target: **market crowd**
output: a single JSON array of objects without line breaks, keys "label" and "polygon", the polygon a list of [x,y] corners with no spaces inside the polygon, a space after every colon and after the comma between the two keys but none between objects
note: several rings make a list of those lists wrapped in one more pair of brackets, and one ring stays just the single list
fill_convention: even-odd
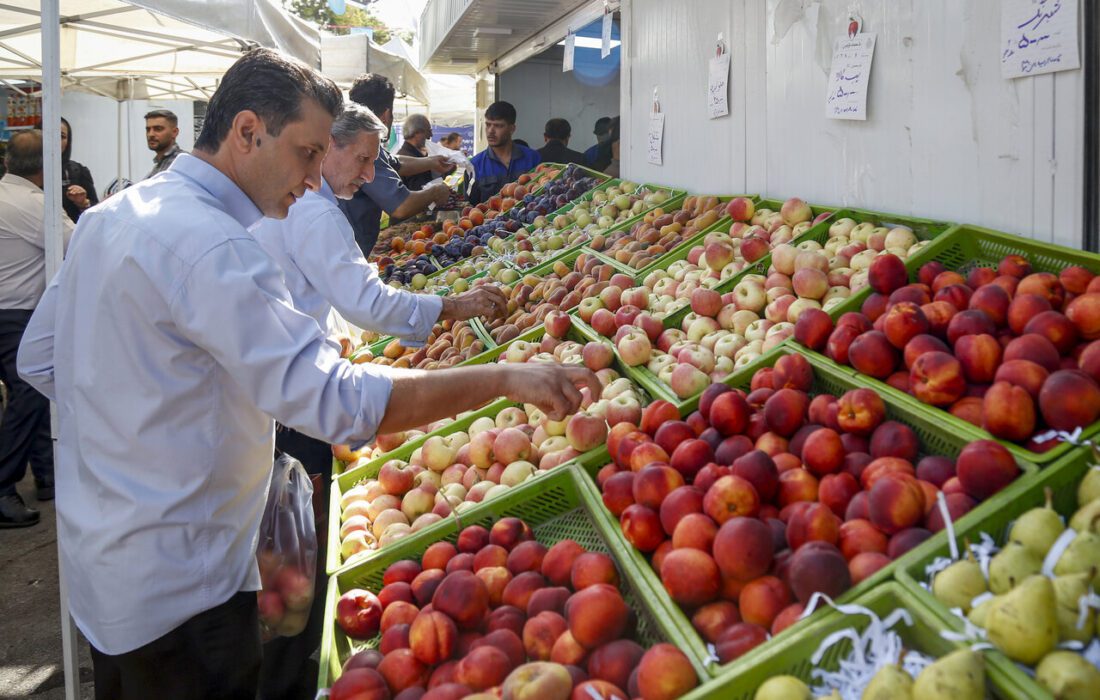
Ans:
[{"label": "market crowd", "polygon": [[[585,368],[540,364],[490,365],[423,372],[347,362],[332,339],[333,311],[357,326],[422,344],[438,321],[504,315],[506,297],[491,285],[451,297],[415,295],[384,285],[368,259],[384,213],[398,220],[447,201],[451,190],[438,179],[455,168],[448,156],[427,155],[432,124],[419,114],[406,119],[402,147],[393,155],[382,146],[393,124],[394,86],[381,75],[363,75],[345,101],[334,83],[307,66],[268,49],[254,49],[233,64],[213,96],[192,153],[179,148],[177,115],[162,109],[146,114],[146,139],[154,156],[151,172],[138,183],[115,182],[99,201],[90,170],[70,157],[75,136],[67,120],[61,123],[64,263],[52,280],[45,279],[42,132],[18,131],[8,145],[0,188],[0,379],[8,390],[0,431],[0,527],[32,527],[40,518],[15,489],[30,464],[39,501],[56,498],[59,551],[72,616],[92,647],[96,698],[313,698],[316,670],[308,658],[319,644],[325,579],[320,565],[310,625],[299,635],[261,644],[258,622],[256,544],[276,447],[300,460],[328,494],[332,443],[358,444],[472,409],[500,396],[537,405],[558,420],[579,407],[582,386],[598,391],[598,380]],[[535,151],[513,140],[517,115],[513,105],[498,101],[484,113],[488,147],[472,158],[471,202],[487,198],[542,160],[582,162],[602,170],[617,169],[617,119],[596,123],[597,145],[584,154],[568,148],[571,128],[562,118],[546,122],[544,147]],[[57,449],[50,437],[50,400],[57,404]]]}]

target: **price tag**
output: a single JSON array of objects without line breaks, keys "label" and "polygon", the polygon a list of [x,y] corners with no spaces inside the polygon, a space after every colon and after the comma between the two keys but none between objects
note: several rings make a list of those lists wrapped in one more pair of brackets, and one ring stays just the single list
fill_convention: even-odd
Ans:
[{"label": "price tag", "polygon": [[1002,49],[1001,58],[1002,76],[1008,79],[1079,68],[1078,41],[1078,13],[1077,0],[1004,0],[1001,4],[1001,35]]},{"label": "price tag", "polygon": [[613,14],[605,7],[605,11],[602,19],[601,36],[601,59],[609,56],[611,52],[611,44],[613,21]]},{"label": "price tag", "polygon": [[718,44],[715,56],[709,60],[707,99],[707,108],[708,118],[713,119],[729,115],[728,98],[728,81],[730,65],[730,55],[725,49],[721,34],[719,34]]},{"label": "price tag", "polygon": [[569,72],[573,70],[574,66],[575,36],[573,33],[569,33],[565,39],[563,58],[563,72]]},{"label": "price tag", "polygon": [[835,40],[826,99],[826,118],[848,120],[867,120],[866,106],[868,89],[876,38],[875,33],[858,33]]},{"label": "price tag", "polygon": [[647,144],[647,162],[656,165],[663,165],[662,154],[663,144],[664,114],[659,112],[650,114]]}]

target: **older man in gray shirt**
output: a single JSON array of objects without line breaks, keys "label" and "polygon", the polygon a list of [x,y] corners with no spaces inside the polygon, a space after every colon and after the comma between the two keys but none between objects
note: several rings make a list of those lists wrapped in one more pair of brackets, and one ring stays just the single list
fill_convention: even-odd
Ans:
[{"label": "older man in gray shirt", "polygon": [[[29,460],[35,476],[39,500],[53,499],[53,461],[50,434],[48,400],[20,378],[16,370],[17,350],[28,322],[46,287],[45,262],[42,133],[36,130],[16,133],[10,142],[6,157],[7,174],[0,178],[0,379],[8,388],[9,400],[0,423],[0,528],[33,526],[39,519],[38,511],[27,507],[16,490],[16,485],[23,477]],[[66,246],[74,226],[67,217],[62,217]]]}]

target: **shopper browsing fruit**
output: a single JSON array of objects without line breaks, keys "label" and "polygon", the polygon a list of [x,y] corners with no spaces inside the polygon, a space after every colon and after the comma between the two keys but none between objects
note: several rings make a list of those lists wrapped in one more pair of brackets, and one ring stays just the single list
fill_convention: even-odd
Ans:
[{"label": "shopper browsing fruit", "polygon": [[125,190],[82,216],[65,261],[30,320],[17,359],[21,376],[57,403],[60,433],[56,461],[59,553],[72,616],[91,644],[98,698],[201,698],[254,697],[260,660],[255,546],[272,463],[274,419],[330,442],[357,442],[445,417],[502,395],[541,406],[556,420],[580,407],[579,383],[598,391],[598,382],[588,370],[545,364],[403,372],[342,361],[313,318],[294,309],[280,270],[248,231],[264,216],[282,218],[306,190],[320,187],[320,168],[341,103],[338,87],[303,64],[262,48],[245,53],[226,73],[212,99],[193,155],[181,154],[166,173]]},{"label": "shopper browsing fruit", "polygon": [[471,204],[477,204],[497,194],[504,185],[517,180],[519,176],[537,166],[541,161],[538,152],[513,140],[516,127],[517,114],[514,106],[507,102],[499,101],[490,105],[485,111],[485,124],[487,148],[470,159],[475,172],[475,181],[469,197]]}]

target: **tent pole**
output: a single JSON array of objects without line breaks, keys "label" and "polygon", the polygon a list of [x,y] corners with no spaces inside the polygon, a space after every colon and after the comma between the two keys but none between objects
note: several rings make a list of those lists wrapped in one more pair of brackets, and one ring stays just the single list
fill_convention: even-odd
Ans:
[{"label": "tent pole", "polygon": [[[61,69],[60,62],[60,23],[59,0],[43,0],[41,5],[43,153],[45,195],[44,214],[45,260],[47,278],[52,279],[61,265],[63,254],[61,218],[63,214],[61,185],[60,106]],[[59,597],[62,632],[62,652],[66,700],[77,700],[79,696],[79,666],[76,629],[69,612],[67,588],[59,548]],[[51,423],[54,440],[57,436],[57,408],[51,404]]]}]

